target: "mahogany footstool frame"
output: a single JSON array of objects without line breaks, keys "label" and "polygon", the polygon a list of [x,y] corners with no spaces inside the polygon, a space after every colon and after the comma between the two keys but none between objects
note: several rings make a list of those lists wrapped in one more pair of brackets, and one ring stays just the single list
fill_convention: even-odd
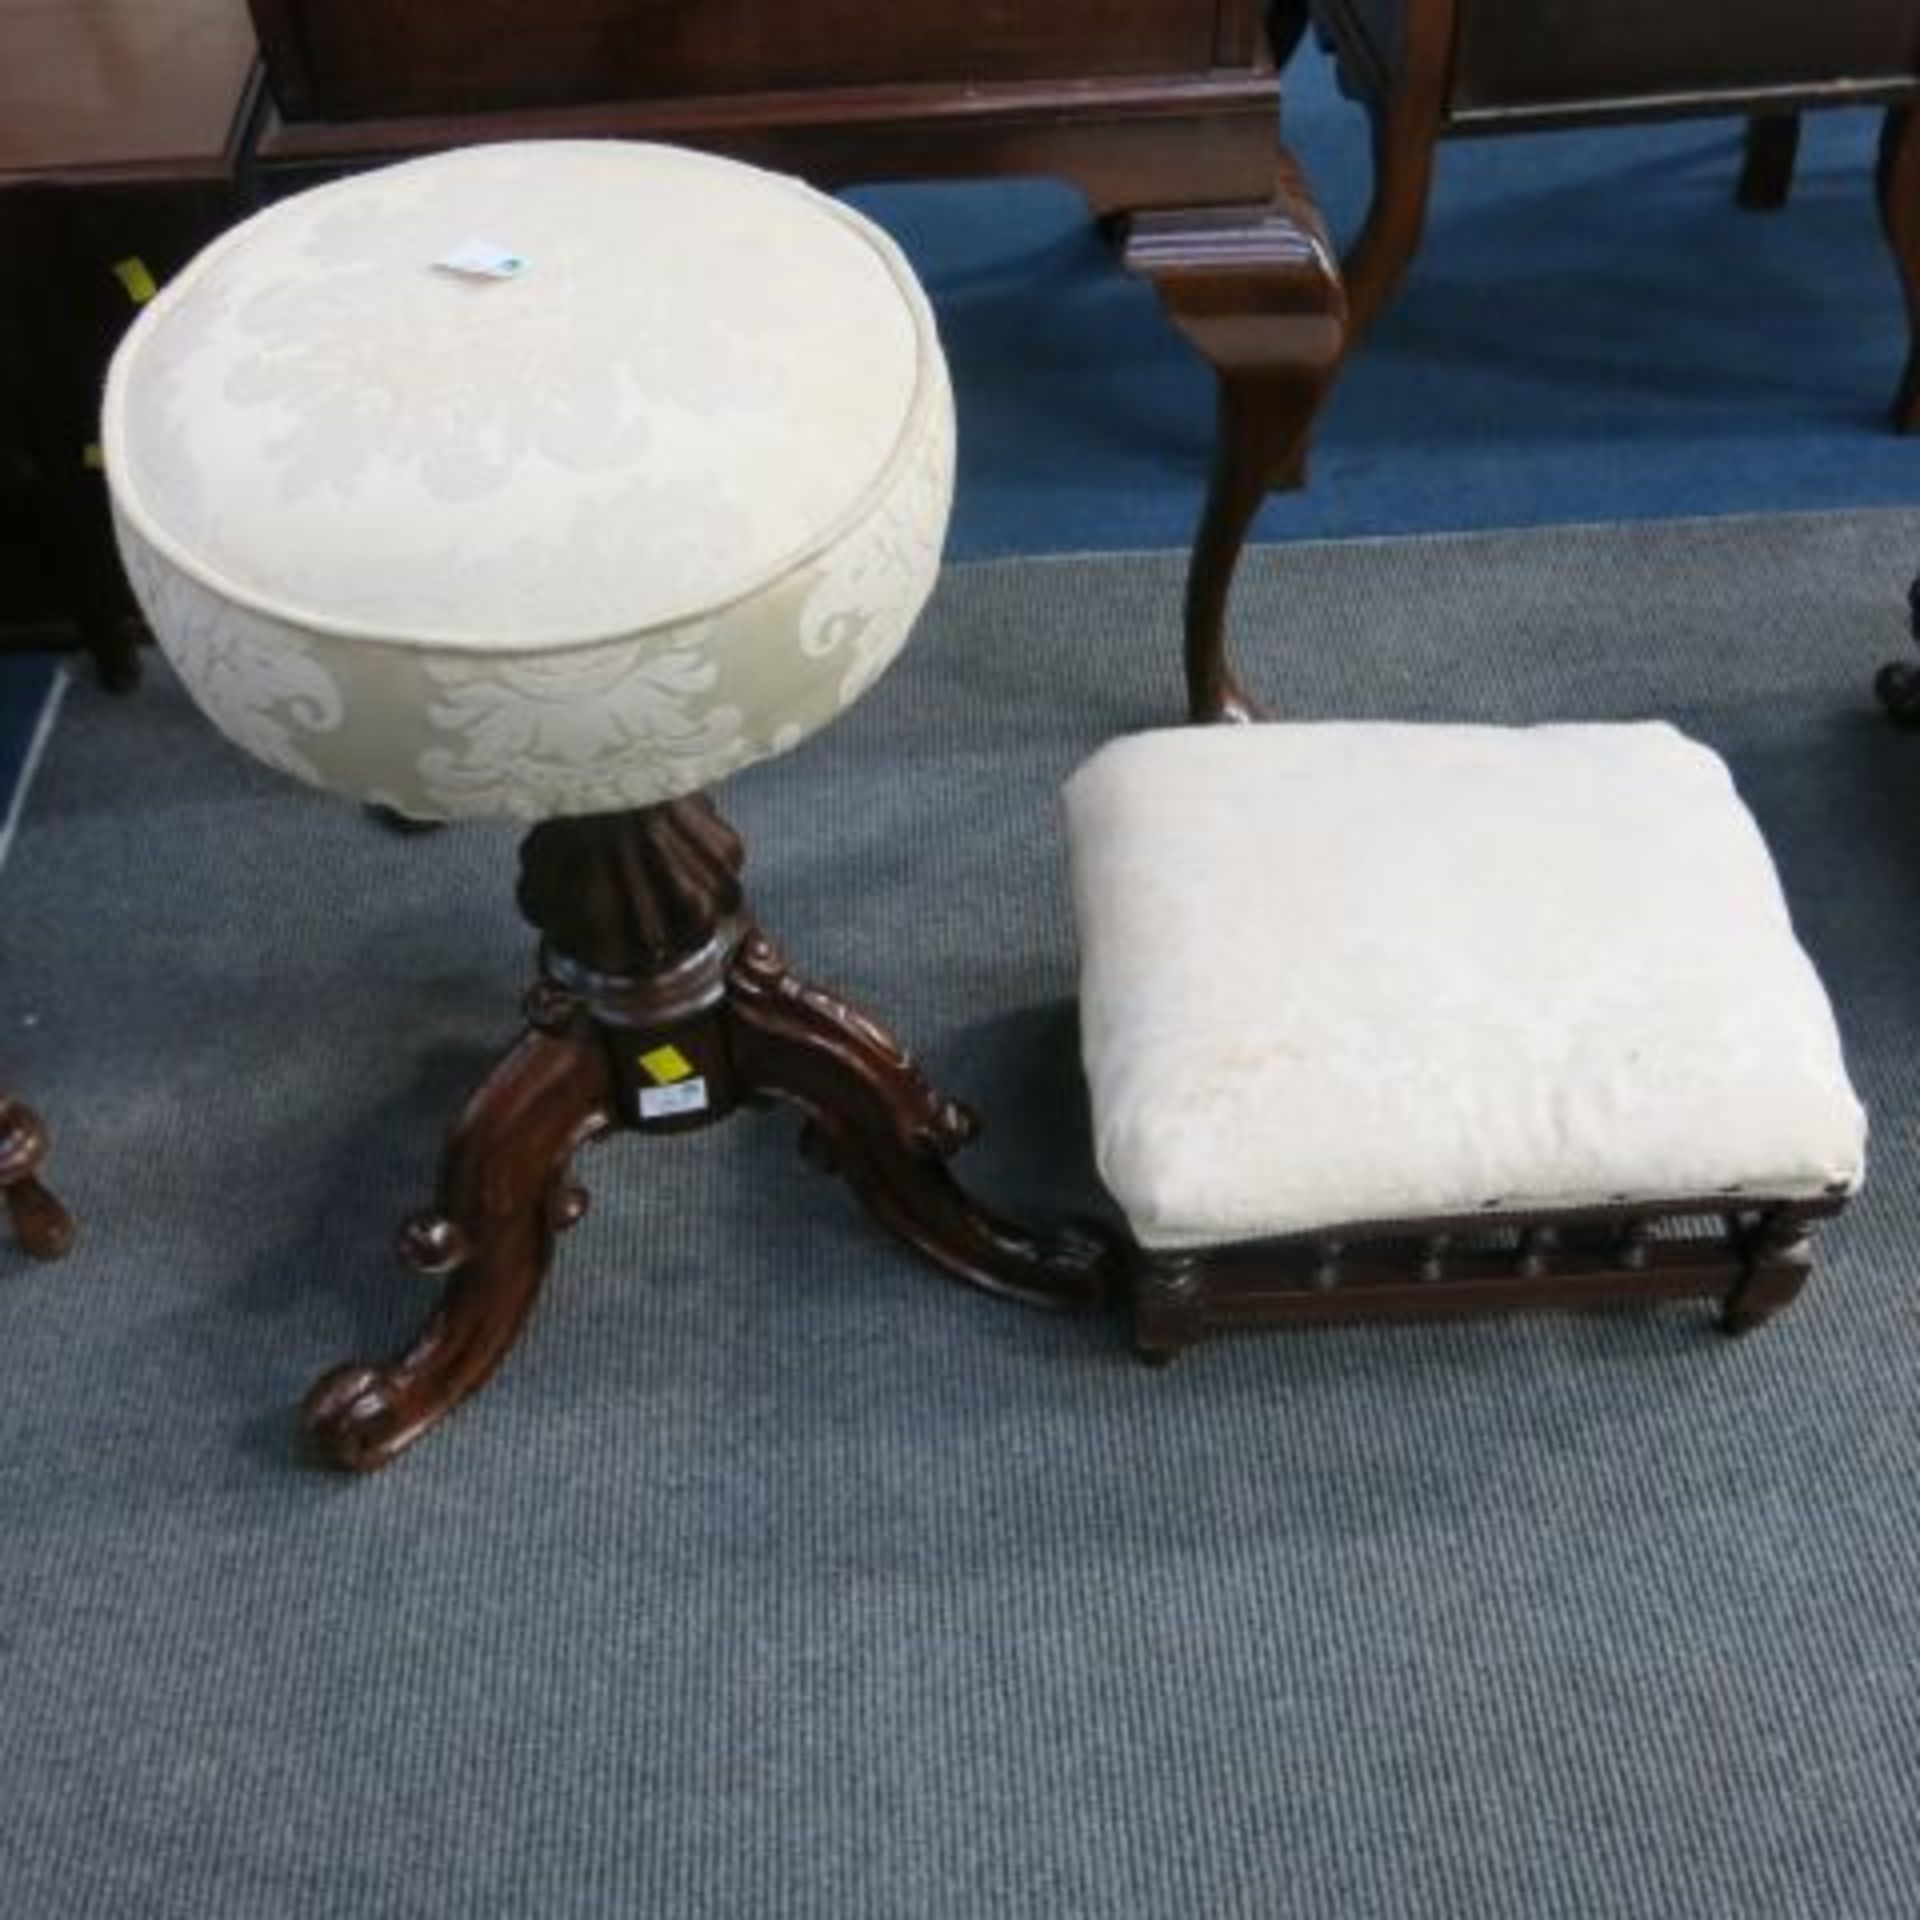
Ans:
[{"label": "mahogany footstool frame", "polygon": [[1719,1304],[1718,1326],[1731,1335],[1754,1330],[1794,1301],[1811,1269],[1810,1227],[1842,1210],[1847,1194],[1842,1188],[1823,1200],[1779,1201],[1727,1212],[1724,1197],[1677,1203],[1660,1209],[1602,1208],[1502,1217],[1497,1227],[1471,1215],[1413,1223],[1378,1223],[1206,1251],[1154,1254],[1135,1247],[1127,1260],[1133,1343],[1143,1359],[1164,1364],[1187,1345],[1219,1333],[1291,1325],[1434,1319],[1527,1310],[1580,1310],[1699,1298]]},{"label": "mahogany footstool frame", "polygon": [[1081,960],[1082,1035],[1099,1167],[1130,1229],[1124,1268],[1136,1349],[1155,1362],[1210,1334],[1269,1326],[1708,1299],[1730,1333],[1757,1327],[1793,1300],[1811,1268],[1809,1229],[1840,1210],[1859,1181],[1864,1128],[1823,989],[1793,933],[1765,845],[1717,756],[1661,724],[1509,728],[1330,723],[1168,730],[1110,743],[1070,780],[1065,794]]}]

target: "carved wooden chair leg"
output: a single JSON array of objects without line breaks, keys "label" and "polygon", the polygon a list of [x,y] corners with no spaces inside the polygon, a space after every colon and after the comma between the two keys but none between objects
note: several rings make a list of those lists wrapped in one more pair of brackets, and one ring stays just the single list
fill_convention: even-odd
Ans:
[{"label": "carved wooden chair leg", "polygon": [[1403,279],[1422,239],[1432,183],[1435,149],[1439,139],[1453,35],[1455,0],[1435,0],[1408,10],[1405,56],[1388,92],[1370,103],[1374,174],[1372,194],[1362,228],[1340,263],[1347,287],[1350,344],[1358,342],[1381,313]]},{"label": "carved wooden chair leg", "polygon": [[36,1113],[24,1104],[0,1095],[0,1188],[12,1233],[22,1250],[36,1259],[54,1260],[69,1252],[75,1237],[75,1226],[68,1212],[36,1176],[47,1150],[46,1128]]},{"label": "carved wooden chair leg", "polygon": [[807,1118],[801,1144],[814,1164],[845,1179],[877,1224],[945,1271],[985,1291],[1043,1307],[1082,1309],[1101,1305],[1107,1291],[1105,1246],[1072,1228],[1044,1235],[1013,1225],[981,1207],[952,1179],[945,1162],[977,1134],[978,1121],[967,1107],[937,1092],[890,1031],[834,995],[796,979],[772,942],[756,930],[741,943],[728,979],[729,1044],[743,1095],[773,1097],[797,1107]]},{"label": "carved wooden chair leg", "polygon": [[1910,104],[1890,108],[1883,124],[1877,173],[1879,211],[1901,282],[1909,317],[1909,350],[1891,415],[1897,431],[1910,432],[1920,428],[1920,111]]},{"label": "carved wooden chair leg", "polygon": [[1220,371],[1216,452],[1201,520],[1195,537],[1186,584],[1184,622],[1184,665],[1190,718],[1198,722],[1249,721],[1266,717],[1266,709],[1241,684],[1228,659],[1227,616],[1236,564],[1258,511],[1270,493],[1289,484],[1303,459],[1318,401],[1303,398],[1296,383],[1281,373]]},{"label": "carved wooden chair leg", "polygon": [[611,1091],[603,1049],[591,1032],[577,1026],[560,1032],[528,1031],[500,1061],[468,1103],[449,1139],[435,1207],[403,1228],[400,1254],[418,1273],[446,1282],[443,1298],[406,1349],[388,1362],[339,1366],[316,1383],[305,1400],[304,1421],[318,1451],[332,1465],[364,1472],[386,1465],[491,1378],[522,1329],[543,1281],[556,1235],[581,1217],[586,1196],[569,1175],[573,1154],[612,1125]]},{"label": "carved wooden chair leg", "polygon": [[1259,711],[1228,665],[1225,624],[1233,574],[1251,523],[1268,492],[1300,484],[1314,422],[1336,375],[1346,346],[1346,298],[1325,226],[1291,157],[1283,153],[1273,201],[1263,207],[1143,213],[1130,224],[1124,254],[1127,268],[1151,280],[1173,322],[1215,370],[1219,393],[1218,430],[1209,488],[1190,563],[1186,610],[1186,677],[1191,717],[1205,721],[1255,718]]},{"label": "carved wooden chair leg", "polygon": [[1751,114],[1745,124],[1742,168],[1736,188],[1736,201],[1744,208],[1761,211],[1775,210],[1785,205],[1789,197],[1800,138],[1801,118],[1796,112]]}]

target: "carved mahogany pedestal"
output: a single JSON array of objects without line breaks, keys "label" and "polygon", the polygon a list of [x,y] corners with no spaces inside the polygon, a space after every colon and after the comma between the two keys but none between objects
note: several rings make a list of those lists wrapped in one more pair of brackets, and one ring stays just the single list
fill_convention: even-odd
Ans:
[{"label": "carved mahogany pedestal", "polygon": [[76,1236],[73,1221],[63,1206],[36,1176],[48,1148],[45,1126],[29,1107],[0,1093],[0,1191],[13,1235],[23,1251],[36,1258],[50,1260],[64,1256]]},{"label": "carved mahogany pedestal", "polygon": [[543,936],[540,977],[527,997],[528,1028],[468,1101],[449,1138],[435,1206],[403,1228],[401,1256],[418,1271],[446,1282],[441,1300],[406,1350],[384,1363],[340,1366],[314,1385],[305,1402],[305,1424],[326,1461],[355,1471],[384,1467],[488,1379],[518,1336],[542,1282],[556,1236],[581,1218],[588,1198],[573,1174],[574,1155],[588,1143],[614,1132],[677,1133],[711,1125],[744,1104],[788,1103],[803,1115],[802,1148],[816,1165],[843,1176],[878,1223],[956,1278],[1039,1307],[1090,1308],[1105,1298],[1104,1249],[1072,1232],[1046,1239],[1001,1220],[971,1201],[945,1164],[978,1130],[970,1110],[935,1090],[888,1030],[829,992],[798,979],[747,910],[739,883],[743,845],[703,795],[629,813],[542,822],[523,843],[520,908]]}]

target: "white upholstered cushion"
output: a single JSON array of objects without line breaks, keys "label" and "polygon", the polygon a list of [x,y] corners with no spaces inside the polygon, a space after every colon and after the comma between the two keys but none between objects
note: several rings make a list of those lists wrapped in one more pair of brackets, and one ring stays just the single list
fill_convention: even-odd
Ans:
[{"label": "white upholstered cushion", "polygon": [[1155,732],[1110,744],[1077,772],[1065,790],[1081,961],[1083,1042],[1100,1170],[1144,1246],[1173,1249],[1366,1222],[1733,1193],[1797,1198],[1858,1183],[1866,1135],[1823,988],[1795,938],[1766,847],[1718,758],[1663,724],[1497,728],[1376,724],[1284,725]]},{"label": "white upholstered cushion", "polygon": [[[951,493],[954,422],[944,366],[928,304],[898,251],[869,221],[788,178],[677,149],[617,142],[529,142],[468,149],[361,175],[282,201],[212,244],[148,306],[120,349],[109,380],[102,439],[127,568],[160,640],[213,720],[251,752],[300,777],[424,813],[570,814],[644,804],[704,785],[809,733],[863,691],[899,648],[934,579]],[[477,240],[520,259],[509,278],[467,276],[437,263]]]}]

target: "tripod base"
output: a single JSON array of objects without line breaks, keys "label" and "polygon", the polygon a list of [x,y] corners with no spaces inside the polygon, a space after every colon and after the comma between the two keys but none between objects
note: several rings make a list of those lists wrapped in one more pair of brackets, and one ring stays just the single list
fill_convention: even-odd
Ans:
[{"label": "tripod base", "polygon": [[743,1104],[787,1103],[803,1115],[801,1146],[813,1163],[844,1178],[878,1224],[956,1278],[993,1293],[1047,1308],[1093,1308],[1107,1297],[1108,1249],[1080,1233],[1035,1234],[996,1217],[965,1194],[945,1164],[978,1130],[970,1110],[935,1090],[889,1030],[835,995],[800,979],[746,913],[738,888],[741,843],[703,798],[690,799],[630,814],[542,824],[522,848],[521,907],[545,935],[541,978],[527,997],[528,1028],[471,1097],[449,1137],[435,1206],[402,1230],[402,1258],[446,1286],[439,1303],[406,1350],[384,1363],[342,1365],[317,1382],[305,1400],[305,1424],[322,1458],[361,1472],[387,1465],[491,1377],[520,1333],[543,1281],[557,1236],[583,1216],[588,1198],[571,1171],[580,1148],[612,1132],[685,1132],[719,1122]]}]

